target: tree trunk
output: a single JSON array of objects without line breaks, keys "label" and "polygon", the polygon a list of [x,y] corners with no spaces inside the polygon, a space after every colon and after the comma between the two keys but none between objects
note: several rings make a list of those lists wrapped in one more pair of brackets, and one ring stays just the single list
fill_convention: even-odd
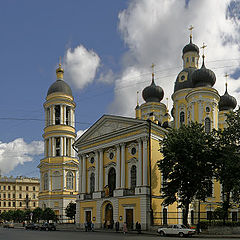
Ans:
[{"label": "tree trunk", "polygon": [[183,214],[183,225],[188,226],[188,219],[189,207],[189,203],[187,203],[184,205]]}]

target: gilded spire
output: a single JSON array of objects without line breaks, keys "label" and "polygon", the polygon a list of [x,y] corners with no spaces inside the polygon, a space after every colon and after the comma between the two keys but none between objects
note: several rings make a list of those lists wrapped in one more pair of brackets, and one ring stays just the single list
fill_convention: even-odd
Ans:
[{"label": "gilded spire", "polygon": [[59,58],[59,65],[57,69],[56,70],[57,79],[59,79],[63,80],[63,75],[64,71],[61,64],[61,55]]},{"label": "gilded spire", "polygon": [[154,68],[155,66],[153,62],[151,66],[152,70],[152,83],[154,83]]},{"label": "gilded spire", "polygon": [[227,93],[227,79],[229,76],[230,75],[226,73],[224,77],[226,78],[226,82],[225,83],[226,89],[225,93]]},{"label": "gilded spire", "polygon": [[190,43],[192,43],[192,31],[194,28],[191,24],[190,27],[188,29],[190,32]]},{"label": "gilded spire", "polygon": [[203,41],[203,46],[201,47],[202,49],[203,54],[202,55],[203,61],[202,68],[204,65],[204,58],[205,60],[204,50],[207,46]]},{"label": "gilded spire", "polygon": [[137,91],[137,106],[139,106],[139,95],[138,97],[139,91]]}]

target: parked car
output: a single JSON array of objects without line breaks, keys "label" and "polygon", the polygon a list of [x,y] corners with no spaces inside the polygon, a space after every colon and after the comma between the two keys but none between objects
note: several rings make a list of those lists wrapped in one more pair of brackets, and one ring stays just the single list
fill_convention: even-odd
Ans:
[{"label": "parked car", "polygon": [[39,229],[39,225],[38,225],[34,223],[30,223],[26,225],[25,228],[26,230],[30,229],[31,230],[38,230]]},{"label": "parked car", "polygon": [[189,236],[193,236],[191,235],[195,234],[195,229],[191,229],[186,227],[186,226],[180,224],[176,224],[174,225],[170,225],[166,227],[162,227],[158,228],[157,232],[161,235],[159,236],[172,235],[178,235],[180,237]]},{"label": "parked car", "polygon": [[14,224],[11,222],[4,222],[3,224],[3,228],[14,228]]},{"label": "parked car", "polygon": [[51,230],[54,231],[56,230],[56,227],[54,223],[43,223],[43,224],[40,228],[40,230],[49,231]]}]

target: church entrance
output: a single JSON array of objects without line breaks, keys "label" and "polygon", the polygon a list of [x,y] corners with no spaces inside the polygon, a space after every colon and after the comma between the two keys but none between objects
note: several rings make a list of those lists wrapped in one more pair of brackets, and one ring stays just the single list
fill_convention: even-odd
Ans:
[{"label": "church entrance", "polygon": [[86,223],[90,223],[91,221],[91,211],[85,211],[85,221]]},{"label": "church entrance", "polygon": [[111,167],[113,168],[110,168],[108,175],[108,182],[109,192],[109,196],[113,196],[113,191],[115,190],[116,186],[116,175],[115,168]]},{"label": "church entrance", "polygon": [[127,228],[129,229],[133,229],[133,209],[126,209],[126,220]]},{"label": "church entrance", "polygon": [[113,221],[113,208],[111,204],[112,203],[108,203],[105,208],[105,220],[104,227],[110,229],[114,228],[113,227],[114,222]]}]

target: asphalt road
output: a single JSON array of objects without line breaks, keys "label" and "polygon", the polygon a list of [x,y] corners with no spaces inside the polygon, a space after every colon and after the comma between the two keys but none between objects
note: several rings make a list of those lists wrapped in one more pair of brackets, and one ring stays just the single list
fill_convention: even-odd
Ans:
[{"label": "asphalt road", "polygon": [[[154,235],[140,234],[142,235],[134,234],[129,234],[123,235],[123,233],[119,233],[97,232],[79,232],[57,231],[36,231],[20,229],[8,229],[0,228],[0,240],[118,240],[122,239],[133,240],[141,240],[162,239],[160,240],[168,239],[173,240],[180,239],[177,237],[162,237]],[[199,238],[195,236],[191,238],[181,238],[184,239],[200,239],[202,240],[207,239],[211,238]],[[231,238],[223,238],[226,239],[233,239]]]}]

